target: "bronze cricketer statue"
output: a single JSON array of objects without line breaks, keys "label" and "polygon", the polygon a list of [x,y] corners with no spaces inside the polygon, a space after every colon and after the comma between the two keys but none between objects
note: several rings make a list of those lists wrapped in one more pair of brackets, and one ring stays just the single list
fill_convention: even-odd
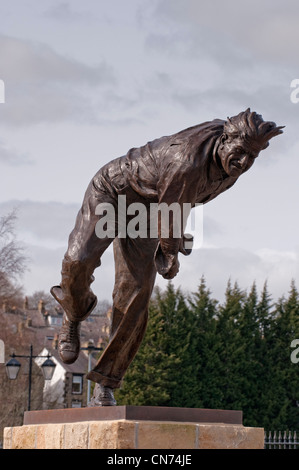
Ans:
[{"label": "bronze cricketer statue", "polygon": [[[139,148],[132,148],[126,155],[112,161],[99,170],[89,184],[73,230],[70,234],[68,248],[62,263],[62,277],[60,285],[52,287],[51,293],[64,310],[65,314],[59,337],[59,351],[61,359],[66,363],[72,363],[77,359],[80,349],[80,323],[89,316],[96,305],[96,297],[90,288],[95,270],[101,263],[101,256],[113,240],[115,273],[111,335],[110,341],[93,370],[88,373],[87,378],[97,383],[90,406],[107,406],[116,405],[113,390],[119,387],[126,371],[138,350],[146,329],[149,303],[157,272],[167,279],[172,279],[179,271],[178,253],[189,254],[191,250],[184,247],[184,234],[179,238],[173,236],[173,220],[169,226],[169,234],[165,237],[161,231],[161,221],[158,221],[158,237],[132,237],[118,234],[117,227],[120,223],[118,209],[119,195],[126,196],[126,206],[138,202],[148,209],[152,203],[185,204],[207,203],[232,186],[242,174],[252,166],[260,151],[267,148],[272,137],[282,133],[283,126],[277,127],[275,123],[262,120],[262,116],[248,109],[236,116],[223,120],[217,119],[194,126],[170,136],[159,138]],[[116,229],[115,235],[99,237],[95,227],[103,215],[96,209],[99,204],[112,206],[118,215],[114,221]]]}]

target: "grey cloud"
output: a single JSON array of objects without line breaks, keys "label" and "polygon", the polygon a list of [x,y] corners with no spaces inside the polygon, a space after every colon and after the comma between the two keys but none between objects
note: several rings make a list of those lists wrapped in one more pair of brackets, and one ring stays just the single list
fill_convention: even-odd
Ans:
[{"label": "grey cloud", "polygon": [[[74,226],[76,216],[80,206],[76,204],[66,204],[53,202],[21,201],[13,201],[0,202],[0,216],[7,213],[15,207],[17,210],[17,220],[16,233],[19,241],[23,242],[28,258],[28,270],[22,279],[27,295],[39,290],[44,290],[48,292],[51,286],[60,282],[61,263],[67,246],[68,237]],[[111,300],[114,278],[114,265],[112,247],[106,251],[102,257],[102,264],[95,274],[96,279],[92,287],[100,300]]]},{"label": "grey cloud", "polygon": [[[245,248],[221,247],[208,248],[204,247],[193,251],[189,257],[180,256],[181,265],[179,274],[174,278],[173,283],[177,286],[187,287],[189,292],[196,290],[202,275],[206,277],[207,283],[218,300],[222,299],[229,279],[240,284],[241,288],[248,289],[255,280],[258,288],[262,288],[264,282],[268,280],[269,290],[276,298],[286,292],[292,278],[297,276],[299,271],[299,252],[286,252],[282,250],[268,249],[255,251]],[[0,204],[0,214],[5,214],[14,207],[18,207],[18,221],[17,230],[18,240],[25,242],[26,252],[30,260],[29,267],[30,271],[24,276],[23,282],[28,293],[38,290],[47,290],[54,284],[60,281],[61,262],[66,249],[68,236],[74,225],[75,219],[79,206],[75,204],[66,204],[50,202],[44,203],[33,201],[8,201]],[[110,300],[114,281],[114,266],[112,249],[108,249],[103,255],[101,267],[96,270],[93,289],[100,298]],[[212,217],[204,216],[204,232],[208,239],[217,242],[226,229],[223,224]],[[164,288],[167,283],[161,276],[157,276],[157,284]]]},{"label": "grey cloud", "polygon": [[45,17],[57,20],[65,21],[82,19],[82,16],[86,16],[88,12],[78,12],[73,9],[68,2],[61,2],[55,5],[51,5],[48,9],[45,10],[44,15]]},{"label": "grey cloud", "polygon": [[271,120],[275,120],[279,121],[279,125],[284,125],[291,122],[296,118],[297,110],[295,105],[290,102],[290,92],[288,81],[280,86],[269,83],[261,85],[255,90],[248,90],[245,83],[243,88],[236,89],[233,84],[223,81],[222,88],[216,87],[204,91],[194,88],[190,89],[186,88],[173,91],[172,99],[183,107],[194,111],[198,109],[203,105],[224,115],[216,115],[220,118],[226,119],[227,115],[233,115],[249,107],[259,113],[264,114]]},{"label": "grey cloud", "polygon": [[104,61],[97,66],[92,67],[82,63],[74,59],[66,57],[56,52],[49,46],[43,43],[28,41],[2,35],[0,35],[1,74],[8,87],[11,82],[25,85],[27,82],[35,84],[47,82],[53,83],[63,83],[67,85],[77,83],[81,84],[95,85],[93,86],[109,83],[115,79],[113,71]]},{"label": "grey cloud", "polygon": [[144,43],[148,53],[162,53],[168,56],[167,67],[169,64],[169,60],[173,61],[174,66],[179,64],[179,69],[181,73],[188,62],[196,62],[203,75],[209,75],[209,72],[219,73],[220,69],[229,70],[231,66],[240,70],[244,67],[248,68],[248,62],[251,58],[248,54],[244,53],[244,49],[240,47],[239,43],[235,43],[229,38],[216,37],[211,35],[211,31],[204,24],[199,30],[190,28],[185,30],[166,28],[161,32],[157,31],[148,33]]},{"label": "grey cloud", "polygon": [[[51,249],[44,246],[38,246],[30,244],[26,244],[26,252],[30,257],[29,268],[22,280],[26,294],[29,295],[36,291],[41,290],[48,292],[52,286],[60,283],[61,279],[61,265],[65,250],[63,247],[54,249]],[[102,258],[102,265],[95,273],[95,280],[91,287],[100,301],[105,300],[111,301],[112,297],[113,284],[114,280],[114,266],[112,250],[107,250]]]},{"label": "grey cloud", "polygon": [[104,61],[100,62],[98,66],[90,66],[71,58],[62,56],[45,44],[27,41],[0,35],[0,52],[2,68],[1,72],[6,88],[6,100],[3,110],[1,121],[3,125],[29,125],[41,122],[52,122],[64,120],[70,120],[90,122],[95,122],[97,118],[97,112],[93,106],[94,97],[101,93],[108,87],[115,86],[116,81],[113,69]]},{"label": "grey cloud", "polygon": [[[292,279],[298,275],[298,253],[293,253],[287,254],[281,251],[265,252],[253,252],[246,249],[228,248],[209,248],[196,250],[188,257],[180,256],[180,272],[173,280],[175,287],[188,286],[188,292],[196,291],[201,278],[204,274],[208,286],[211,290],[214,297],[221,302],[223,301],[226,287],[229,280],[233,283],[237,281],[241,288],[248,291],[255,281],[258,289],[262,290],[264,283],[267,282],[269,290],[275,300],[277,299],[288,291]],[[167,282],[158,276],[157,284],[164,288]]]},{"label": "grey cloud", "polygon": [[230,0],[226,2],[199,2],[195,0],[186,0],[186,2],[165,0],[158,2],[152,17],[157,23],[154,33],[148,26],[148,34],[144,44],[150,54],[168,57],[161,65],[161,71],[182,77],[180,85],[170,87],[165,92],[174,102],[179,104],[190,113],[198,112],[202,109],[209,109],[219,117],[222,110],[232,114],[248,107],[255,109],[263,114],[268,113],[271,120],[278,121],[288,126],[288,135],[293,141],[297,138],[293,123],[297,121],[298,111],[296,106],[290,102],[290,83],[297,75],[297,69],[294,60],[298,55],[299,31],[295,20],[298,16],[299,6],[295,1],[280,2],[267,0],[261,3],[255,0],[247,3]]},{"label": "grey cloud", "polygon": [[17,88],[11,88],[11,97],[8,96],[1,118],[1,124],[5,126],[20,126],[24,127],[42,123],[53,123],[67,121],[79,122],[92,124],[98,121],[96,111],[93,107],[89,97],[82,96],[80,92],[76,93],[74,89],[55,86],[48,84],[41,84],[37,86],[27,83]]},{"label": "grey cloud", "polygon": [[3,141],[0,141],[0,163],[6,165],[13,166],[30,165],[34,162],[26,155],[22,154],[20,154],[15,150],[6,145]]},{"label": "grey cloud", "polygon": [[[283,252],[265,255],[237,249],[216,248],[214,249],[202,249],[192,253],[189,257],[180,256],[180,272],[172,281],[176,287],[181,287],[186,293],[195,292],[204,274],[208,287],[211,289],[213,297],[222,302],[224,298],[225,291],[228,281],[237,282],[241,288],[248,291],[254,282],[260,292],[267,281],[269,291],[275,300],[288,292],[291,280],[298,275],[298,253],[288,257]],[[23,279],[26,291],[29,294],[37,290],[49,290],[51,286],[60,282],[61,261],[64,254],[63,248],[51,249],[28,244],[27,249],[30,255],[31,262],[29,266],[30,270]],[[114,266],[112,250],[107,250],[102,257],[102,264],[95,272],[95,280],[91,287],[100,300],[111,300],[114,280]],[[155,284],[165,289],[168,282],[158,275]]]},{"label": "grey cloud", "polygon": [[[248,107],[268,117],[267,118],[287,127],[289,139],[296,140],[297,134],[294,124],[297,120],[298,112],[297,106],[290,102],[291,91],[290,84],[296,73],[294,66],[282,67],[280,62],[264,61],[260,58],[246,52],[240,41],[232,42],[230,38],[214,36],[205,24],[197,30],[192,29],[192,19],[191,28],[183,32],[179,29],[166,27],[164,33],[157,31],[149,33],[145,42],[145,46],[149,52],[167,58],[161,65],[160,72],[177,78],[169,82],[167,88],[156,80],[157,90],[163,90],[163,102],[170,101],[175,105],[179,104],[187,113],[203,115],[225,118],[229,115],[233,115]],[[163,6],[165,17],[168,12],[167,3]],[[176,25],[181,23],[179,16],[176,20]]]},{"label": "grey cloud", "polygon": [[224,232],[221,223],[214,218],[207,215],[206,216],[203,212],[204,217],[203,222],[203,232],[204,240],[206,236],[209,240],[213,240],[215,236],[221,236]]},{"label": "grey cloud", "polygon": [[54,246],[66,246],[69,233],[73,228],[75,222],[75,218],[79,209],[79,205],[75,204],[67,204],[55,202],[45,202],[12,200],[0,203],[0,214],[6,214],[14,208],[17,208],[17,227],[18,237],[28,241],[32,243],[37,242],[41,245],[48,246],[52,244]]},{"label": "grey cloud", "polygon": [[210,42],[216,41],[220,51],[225,51],[226,45],[234,43],[242,46],[256,56],[267,61],[279,59],[282,63],[293,62],[298,53],[298,43],[299,33],[297,23],[299,9],[297,0],[287,0],[283,3],[276,0],[266,0],[262,2],[255,0],[248,2],[239,2],[235,0],[207,2],[199,2],[195,0],[187,0],[183,2],[179,0],[160,0],[157,4],[155,15],[156,21],[172,23],[185,27],[196,40],[202,31],[207,32],[206,41],[208,48]]},{"label": "grey cloud", "polygon": [[28,270],[22,280],[24,287],[25,293],[29,295],[36,291],[41,290],[48,292],[53,285],[59,284],[60,280],[61,261],[65,252],[62,248],[58,249],[49,249],[45,247],[42,247],[26,244],[26,252],[29,253],[30,259],[28,266]]}]

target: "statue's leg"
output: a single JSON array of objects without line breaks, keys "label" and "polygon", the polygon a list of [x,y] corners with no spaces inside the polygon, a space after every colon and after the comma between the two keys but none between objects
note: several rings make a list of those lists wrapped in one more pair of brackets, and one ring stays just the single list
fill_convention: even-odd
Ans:
[{"label": "statue's leg", "polygon": [[[113,310],[111,340],[93,370],[86,377],[97,383],[95,390],[112,389],[119,388],[123,377],[127,369],[134,358],[138,350],[146,329],[148,314],[148,306],[156,276],[156,269],[153,262],[154,253],[157,246],[157,240],[147,239],[116,239],[114,241],[115,273],[115,285],[113,295]],[[95,394],[92,405],[107,404],[101,402]]]},{"label": "statue's leg", "polygon": [[93,271],[100,265],[101,256],[113,240],[112,238],[98,238],[95,232],[95,226],[99,219],[99,216],[95,214],[97,205],[101,202],[113,202],[109,196],[101,195],[90,185],[86,192],[82,207],[77,216],[75,227],[69,238],[68,248],[62,263],[61,280],[60,286],[55,286],[51,288],[51,293],[64,309],[65,315],[59,338],[59,352],[62,360],[67,363],[72,363],[77,359],[80,348],[80,323],[89,315],[96,305],[97,300],[89,285],[94,281]]}]

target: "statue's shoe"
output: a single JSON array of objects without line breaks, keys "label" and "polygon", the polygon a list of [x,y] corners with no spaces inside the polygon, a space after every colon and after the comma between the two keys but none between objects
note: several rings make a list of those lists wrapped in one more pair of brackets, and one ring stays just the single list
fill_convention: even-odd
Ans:
[{"label": "statue's shoe", "polygon": [[59,335],[58,342],[58,349],[59,355],[62,361],[67,364],[71,364],[75,362],[80,352],[80,322],[69,321],[65,315],[63,322]]},{"label": "statue's shoe", "polygon": [[109,387],[103,386],[100,384],[96,383],[95,385],[93,397],[88,405],[89,407],[104,406],[114,406],[116,405],[116,401],[114,397],[113,391],[114,390]]}]

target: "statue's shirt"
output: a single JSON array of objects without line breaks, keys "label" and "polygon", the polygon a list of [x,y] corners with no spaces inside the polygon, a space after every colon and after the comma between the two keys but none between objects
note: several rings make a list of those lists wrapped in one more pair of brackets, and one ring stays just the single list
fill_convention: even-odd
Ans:
[{"label": "statue's shirt", "polygon": [[[205,203],[213,199],[233,185],[237,178],[226,175],[223,169],[217,166],[215,151],[216,144],[223,132],[224,121],[216,119],[187,129],[173,135],[159,138],[139,148],[131,148],[127,154],[114,160],[103,167],[95,176],[92,182],[95,190],[108,195],[115,199],[119,194],[126,195],[128,204],[139,201],[149,206],[150,202],[171,204],[176,202],[182,205],[188,202],[192,207],[197,203]],[[178,253],[180,240],[172,239],[170,234],[168,239],[160,239],[161,246],[165,252]],[[211,173],[211,166],[215,168]]]},{"label": "statue's shirt", "polygon": [[96,188],[103,192],[112,190],[119,194],[127,194],[130,199],[134,197],[134,193],[128,190],[132,188],[136,195],[144,199],[144,203],[151,202],[165,202],[169,204],[174,202],[195,204],[196,203],[206,203],[224,191],[228,189],[235,183],[236,179],[227,175],[219,168],[219,177],[210,178],[210,167],[215,164],[213,154],[216,142],[223,131],[224,121],[219,119],[194,126],[173,135],[159,138],[139,148],[131,148],[126,155],[116,159],[104,166],[96,175],[93,181]]}]

